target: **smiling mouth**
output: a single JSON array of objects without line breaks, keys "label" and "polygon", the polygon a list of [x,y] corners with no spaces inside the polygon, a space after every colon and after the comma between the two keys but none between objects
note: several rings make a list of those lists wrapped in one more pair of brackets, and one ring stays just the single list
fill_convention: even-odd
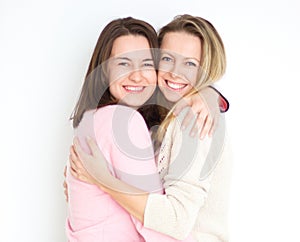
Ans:
[{"label": "smiling mouth", "polygon": [[144,86],[123,86],[126,91],[132,93],[138,93],[142,92],[145,88]]},{"label": "smiling mouth", "polygon": [[176,83],[166,80],[165,81],[166,85],[171,89],[175,91],[180,91],[184,89],[187,85],[187,84]]}]

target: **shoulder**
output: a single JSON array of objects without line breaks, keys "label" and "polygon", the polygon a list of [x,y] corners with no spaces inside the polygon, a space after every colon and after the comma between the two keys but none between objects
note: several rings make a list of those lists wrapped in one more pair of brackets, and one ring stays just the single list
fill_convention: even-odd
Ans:
[{"label": "shoulder", "polygon": [[94,113],[94,127],[95,133],[97,137],[103,136],[103,133],[110,135],[109,139],[111,139],[115,142],[124,144],[129,143],[134,143],[143,147],[148,145],[151,140],[147,126],[143,118],[140,113],[133,109],[129,107],[121,105],[110,105],[99,109]]},{"label": "shoulder", "polygon": [[146,123],[141,115],[141,114],[134,109],[127,106],[119,105],[109,105],[104,107],[103,107],[96,110],[94,114],[94,119],[97,120],[102,120],[102,122],[106,122],[108,121],[114,123],[126,123],[124,122],[130,123],[134,123],[136,122],[141,123]]},{"label": "shoulder", "polygon": [[201,140],[198,136],[194,137],[191,137],[190,132],[196,118],[195,114],[194,119],[183,131],[181,128],[181,124],[185,116],[190,108],[186,108],[171,122],[167,130],[165,138],[171,149],[170,153],[173,164],[177,164],[180,169],[193,173],[198,177],[199,181],[204,180],[210,176],[214,171],[216,167],[224,158],[224,154],[227,149],[226,129],[225,120],[225,115],[221,114],[217,127],[212,137],[207,137]]}]

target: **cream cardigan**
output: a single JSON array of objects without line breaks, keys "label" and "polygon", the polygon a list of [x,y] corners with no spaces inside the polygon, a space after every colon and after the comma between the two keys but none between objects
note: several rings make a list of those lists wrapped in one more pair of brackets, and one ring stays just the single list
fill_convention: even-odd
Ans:
[{"label": "cream cardigan", "polygon": [[186,112],[181,112],[180,116],[172,121],[167,130],[161,146],[158,158],[158,169],[162,179],[165,191],[165,195],[150,193],[147,203],[144,216],[144,226],[171,236],[177,239],[182,240],[192,233],[197,242],[228,242],[227,219],[228,201],[232,159],[231,152],[225,130],[225,119],[222,114],[217,128],[213,137],[202,139],[189,137],[190,127],[183,131],[180,129],[180,124]]}]

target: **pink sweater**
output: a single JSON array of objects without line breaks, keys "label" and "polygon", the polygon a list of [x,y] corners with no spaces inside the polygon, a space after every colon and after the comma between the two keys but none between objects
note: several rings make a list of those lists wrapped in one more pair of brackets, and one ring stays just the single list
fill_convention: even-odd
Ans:
[{"label": "pink sweater", "polygon": [[[125,106],[116,105],[112,105],[99,109],[86,112],[79,126],[75,131],[75,135],[79,137],[81,144],[85,151],[89,153],[89,149],[84,141],[86,136],[90,136],[96,140],[99,147],[110,164],[110,171],[116,177],[126,182],[139,188],[150,192],[163,193],[161,181],[158,174],[152,147],[151,139],[146,125],[141,115],[134,110]],[[107,194],[94,185],[87,184],[76,179],[67,171],[68,194],[69,192],[68,214],[66,226],[66,233],[69,242],[97,242],[101,241],[108,242],[130,242],[151,241],[155,242],[164,241],[179,241],[150,229],[144,228],[142,224],[119,205]],[[184,241],[194,241],[191,236]]]}]

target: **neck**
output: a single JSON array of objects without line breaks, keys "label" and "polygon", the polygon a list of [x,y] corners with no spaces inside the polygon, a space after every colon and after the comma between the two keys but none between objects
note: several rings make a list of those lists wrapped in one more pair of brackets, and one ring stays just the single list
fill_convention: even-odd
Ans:
[{"label": "neck", "polygon": [[163,107],[169,110],[172,109],[175,104],[174,102],[171,102],[167,100],[161,92],[159,92],[159,94],[157,98],[157,103],[158,105]]}]

